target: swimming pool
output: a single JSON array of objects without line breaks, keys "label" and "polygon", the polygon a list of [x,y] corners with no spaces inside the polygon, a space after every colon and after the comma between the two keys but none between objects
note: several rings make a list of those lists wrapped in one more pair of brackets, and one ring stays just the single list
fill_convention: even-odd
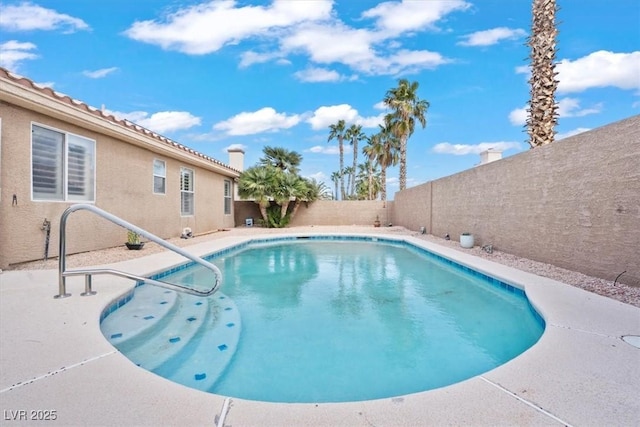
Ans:
[{"label": "swimming pool", "polygon": [[[403,241],[380,238],[320,236],[311,238],[263,239],[214,253],[209,257],[224,273],[222,293],[205,300],[181,295],[148,286],[139,287],[131,301],[110,315],[111,308],[104,313],[103,331],[113,344],[140,366],[188,386],[223,395],[263,401],[292,402],[332,402],[366,400],[400,395],[441,387],[481,374],[517,356],[536,342],[544,330],[544,322],[532,308],[521,290],[473,271]],[[197,284],[205,273],[191,267],[160,274],[163,280]],[[137,321],[130,334],[123,329],[127,323],[117,313],[127,314]],[[150,336],[157,338],[154,345],[146,345]],[[163,360],[157,357],[163,351],[169,352]]]}]

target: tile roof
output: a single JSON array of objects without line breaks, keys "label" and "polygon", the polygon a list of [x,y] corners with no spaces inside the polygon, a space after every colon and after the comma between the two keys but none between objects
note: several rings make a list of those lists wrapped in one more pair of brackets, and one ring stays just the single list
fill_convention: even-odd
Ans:
[{"label": "tile roof", "polygon": [[0,79],[7,79],[27,88],[35,90],[60,102],[62,102],[89,113],[98,116],[123,127],[124,128],[131,129],[139,133],[174,147],[175,149],[184,151],[198,157],[235,172],[241,172],[220,161],[152,131],[125,119],[119,119],[113,115],[107,114],[100,109],[91,106],[81,101],[74,99],[67,95],[55,91],[49,87],[40,85],[25,77],[15,74],[4,68],[0,67]]}]

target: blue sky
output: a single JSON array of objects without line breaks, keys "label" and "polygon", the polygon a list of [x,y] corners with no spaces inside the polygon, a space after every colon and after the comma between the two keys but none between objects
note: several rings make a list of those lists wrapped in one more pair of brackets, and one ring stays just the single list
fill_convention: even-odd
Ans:
[{"label": "blue sky", "polygon": [[[28,2],[0,1],[0,66],[67,95],[141,125],[214,158],[228,162],[226,148],[240,146],[246,151],[245,168],[257,163],[265,145],[285,147],[303,154],[302,174],[325,182],[331,188],[330,174],[339,168],[336,140],[327,143],[329,125],[341,119],[362,125],[366,134],[374,134],[385,113],[380,104],[386,92],[401,78],[419,82],[418,96],[430,102],[426,129],[418,128],[408,143],[407,183],[409,187],[468,169],[479,163],[479,152],[490,147],[504,150],[504,157],[529,149],[524,124],[528,97],[526,40],[531,24],[531,0],[423,0],[395,1],[299,0],[263,1],[113,0],[106,2],[79,0],[43,0]],[[640,2],[636,0],[559,0],[558,66],[559,139],[640,113]],[[398,168],[388,170],[389,199],[398,188]],[[346,148],[345,165],[352,163],[352,152]]]}]

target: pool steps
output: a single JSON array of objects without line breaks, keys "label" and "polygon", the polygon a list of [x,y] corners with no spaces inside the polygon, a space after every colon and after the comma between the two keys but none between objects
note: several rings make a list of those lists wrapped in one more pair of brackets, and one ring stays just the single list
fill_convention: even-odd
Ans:
[{"label": "pool steps", "polygon": [[110,314],[101,322],[101,329],[106,338],[115,346],[119,348],[127,348],[134,339],[139,339],[145,336],[154,336],[176,309],[177,293],[149,285],[137,286],[131,300],[135,300],[135,304],[125,304],[118,308],[118,316]]},{"label": "pool steps", "polygon": [[108,315],[101,324],[102,332],[110,342],[137,365],[165,377],[169,376],[176,382],[202,390],[210,389],[231,360],[237,346],[241,329],[241,321],[237,308],[231,299],[219,292],[208,298],[195,297],[166,290],[153,286],[144,285],[135,288],[136,309],[133,304],[125,304],[118,309],[118,316]]},{"label": "pool steps", "polygon": [[169,359],[162,365],[153,371],[157,374],[171,379],[186,386],[206,391],[211,389],[223,373],[230,362],[237,348],[241,329],[241,321],[238,309],[230,298],[218,292],[215,296],[208,299],[217,299],[217,317],[209,319],[200,329],[194,338],[187,345],[181,353]]}]

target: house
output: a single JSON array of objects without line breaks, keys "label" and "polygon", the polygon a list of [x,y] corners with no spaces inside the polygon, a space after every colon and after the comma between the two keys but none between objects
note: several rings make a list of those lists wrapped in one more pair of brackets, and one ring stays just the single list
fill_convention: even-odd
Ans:
[{"label": "house", "polygon": [[[212,158],[128,121],[118,119],[86,104],[36,84],[32,81],[0,68],[0,269],[17,263],[57,256],[58,250],[60,217],[66,208],[77,203],[93,204],[164,239],[179,236],[187,226],[195,235],[234,226],[234,189],[240,170]],[[70,216],[67,225],[67,253],[75,253],[123,245],[127,235],[126,230],[88,211],[80,211]],[[235,165],[241,165],[243,153],[235,149],[231,155]]]}]

